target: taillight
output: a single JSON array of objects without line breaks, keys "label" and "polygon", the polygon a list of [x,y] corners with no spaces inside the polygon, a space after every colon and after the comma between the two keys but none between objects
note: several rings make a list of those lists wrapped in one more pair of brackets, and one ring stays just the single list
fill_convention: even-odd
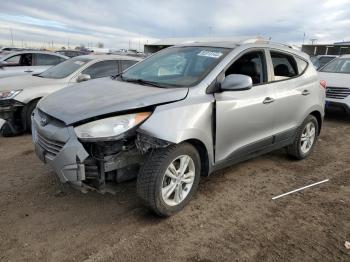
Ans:
[{"label": "taillight", "polygon": [[327,84],[325,80],[321,80],[320,83],[320,84],[325,90],[327,88]]}]

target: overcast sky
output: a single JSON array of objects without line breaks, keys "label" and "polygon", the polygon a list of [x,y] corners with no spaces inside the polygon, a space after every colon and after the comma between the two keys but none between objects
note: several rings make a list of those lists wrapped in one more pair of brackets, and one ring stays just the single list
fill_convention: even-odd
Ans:
[{"label": "overcast sky", "polygon": [[97,42],[103,42],[108,48],[127,48],[130,42],[132,48],[138,48],[148,41],[150,43],[160,39],[172,37],[216,37],[247,35],[255,36],[259,35],[277,41],[295,44],[301,44],[305,33],[305,42],[309,42],[311,38],[315,38],[321,43],[350,40],[350,0],[213,0],[165,0],[131,0],[127,1],[113,0],[77,0],[73,1],[63,0],[13,0],[9,1],[1,0],[0,7],[0,45],[11,45],[11,30],[15,43],[21,47],[22,43],[28,46],[47,46],[52,40],[55,45],[67,45],[69,40],[70,47],[81,44],[95,46]]}]

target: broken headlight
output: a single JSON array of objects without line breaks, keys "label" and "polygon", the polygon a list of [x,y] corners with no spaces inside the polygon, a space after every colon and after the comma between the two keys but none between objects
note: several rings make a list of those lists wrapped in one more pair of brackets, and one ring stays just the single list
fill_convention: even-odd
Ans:
[{"label": "broken headlight", "polygon": [[149,117],[151,113],[149,112],[143,112],[141,113],[137,113],[124,115],[97,120],[92,122],[81,125],[74,128],[76,134],[79,139],[90,141],[95,140],[101,140],[99,141],[108,140],[112,140],[141,123]]},{"label": "broken headlight", "polygon": [[21,92],[23,90],[8,90],[6,91],[0,91],[0,99],[11,99],[13,98]]}]

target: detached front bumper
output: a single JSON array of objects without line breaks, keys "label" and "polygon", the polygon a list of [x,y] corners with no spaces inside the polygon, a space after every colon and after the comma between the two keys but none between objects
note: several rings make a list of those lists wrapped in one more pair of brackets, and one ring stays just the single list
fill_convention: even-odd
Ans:
[{"label": "detached front bumper", "polygon": [[65,126],[65,124],[42,113],[39,113],[36,108],[33,118],[32,116],[32,131],[33,141],[35,145],[35,150],[37,155],[40,160],[52,167],[62,183],[68,182],[78,186],[82,186],[82,183],[85,179],[85,167],[84,162],[89,156],[89,155],[75,135],[73,127]]},{"label": "detached front bumper", "polygon": [[6,129],[6,132],[9,132],[13,134],[17,133],[20,131],[22,123],[21,122],[21,110],[23,107],[25,105],[13,99],[2,99],[4,100],[0,100],[0,130],[2,130]]}]

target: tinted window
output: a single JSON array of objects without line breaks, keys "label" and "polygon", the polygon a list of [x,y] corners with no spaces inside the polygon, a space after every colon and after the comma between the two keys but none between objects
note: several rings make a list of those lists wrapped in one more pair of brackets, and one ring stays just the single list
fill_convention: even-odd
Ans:
[{"label": "tinted window", "polygon": [[137,61],[127,60],[122,60],[121,63],[122,67],[122,71],[123,71],[136,63],[137,63]]},{"label": "tinted window", "polygon": [[336,59],[335,59],[323,67],[320,71],[323,72],[342,73],[350,73],[350,59],[344,58],[338,58]]},{"label": "tinted window", "polygon": [[86,69],[81,73],[90,75],[92,79],[98,78],[115,75],[118,74],[118,62],[115,60],[109,60],[107,61],[97,62]]},{"label": "tinted window", "polygon": [[271,54],[272,61],[275,78],[275,80],[281,80],[286,79],[297,76],[298,74],[297,65],[295,60],[293,56],[287,54],[276,52],[270,52]]},{"label": "tinted window", "polygon": [[39,77],[48,78],[59,79],[64,78],[74,73],[75,72],[91,60],[92,59],[85,58],[81,58],[77,57],[75,58],[69,59],[57,65],[52,67],[45,71],[40,74],[39,73]]},{"label": "tinted window", "polygon": [[39,66],[52,65],[56,65],[61,62],[61,58],[57,56],[46,54],[35,54],[36,60],[36,65]]},{"label": "tinted window", "polygon": [[334,57],[327,57],[323,56],[325,57],[320,57],[319,60],[319,68],[322,67],[334,59],[336,58]]},{"label": "tinted window", "polygon": [[252,78],[253,84],[261,84],[266,82],[267,80],[265,67],[266,69],[266,62],[264,54],[262,51],[256,52],[257,51],[253,52],[252,52],[245,54],[236,61],[226,70],[225,75],[226,76],[232,74],[241,74],[249,76]]},{"label": "tinted window", "polygon": [[195,85],[201,81],[227,54],[232,49],[212,47],[188,46],[186,47],[174,47],[165,49],[146,59],[129,69],[122,75],[124,81],[142,80],[166,87],[168,86],[177,87],[186,87]]}]

